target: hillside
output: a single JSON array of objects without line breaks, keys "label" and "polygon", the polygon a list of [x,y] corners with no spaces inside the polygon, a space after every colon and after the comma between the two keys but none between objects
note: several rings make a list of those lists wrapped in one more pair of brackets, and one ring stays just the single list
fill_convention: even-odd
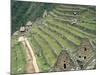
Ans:
[{"label": "hillside", "polygon": [[[12,3],[12,42],[12,46],[11,50],[12,54],[12,73],[26,73],[25,66],[27,57],[25,56],[27,55],[25,50],[26,50],[20,42],[18,42],[18,38],[23,34],[28,40],[32,48],[35,55],[36,59],[40,72],[47,72],[51,70],[51,69],[54,65],[57,59],[57,58],[62,50],[68,50],[68,51],[71,55],[71,57],[74,57],[75,52],[77,51],[77,47],[79,47],[81,43],[81,40],[85,38],[88,38],[92,44],[95,53],[96,41],[96,11],[95,6],[74,5],[62,4],[56,4],[44,3],[26,2],[19,2],[15,1],[17,2]],[[30,21],[32,22],[32,26],[26,31],[24,33],[20,33],[20,27],[25,26],[28,21]],[[15,34],[16,31],[17,33],[17,35],[13,35]],[[22,70],[17,70],[20,68]]]}]

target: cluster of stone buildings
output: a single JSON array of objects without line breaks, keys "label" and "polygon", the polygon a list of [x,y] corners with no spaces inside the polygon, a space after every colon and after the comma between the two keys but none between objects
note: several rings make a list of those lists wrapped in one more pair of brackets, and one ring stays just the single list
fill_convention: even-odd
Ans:
[{"label": "cluster of stone buildings", "polygon": [[32,25],[32,22],[30,21],[28,21],[25,26],[21,26],[20,28],[20,32],[23,36],[25,33],[26,32],[30,29],[31,29]]},{"label": "cluster of stone buildings", "polygon": [[72,58],[74,57],[71,57],[70,52],[69,54],[67,50],[62,50],[57,59],[57,60],[52,69],[52,71],[67,71],[76,70],[80,70],[95,69],[96,67],[96,58],[95,53],[96,53],[89,40],[90,39],[83,39],[80,45],[77,49],[74,55],[76,57]]}]

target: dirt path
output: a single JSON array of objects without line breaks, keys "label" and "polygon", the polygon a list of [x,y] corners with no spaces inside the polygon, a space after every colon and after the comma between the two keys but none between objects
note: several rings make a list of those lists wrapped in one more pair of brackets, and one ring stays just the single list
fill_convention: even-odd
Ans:
[{"label": "dirt path", "polygon": [[20,38],[19,36],[19,41],[21,41],[26,49],[27,57],[27,62],[26,69],[28,73],[40,72],[39,71],[39,69],[37,64],[35,55],[33,51],[34,51],[29,43],[29,42],[26,37],[21,36]]}]

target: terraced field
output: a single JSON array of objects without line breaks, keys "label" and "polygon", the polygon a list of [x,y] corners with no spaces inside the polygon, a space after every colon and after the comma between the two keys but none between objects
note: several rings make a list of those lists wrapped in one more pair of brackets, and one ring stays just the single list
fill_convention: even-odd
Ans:
[{"label": "terraced field", "polygon": [[[80,44],[82,39],[84,38],[88,38],[93,44],[94,47],[96,44],[96,17],[95,6],[90,6],[74,5],[56,4],[52,4],[53,8],[49,10],[48,11],[50,4],[46,9],[45,7],[44,12],[46,12],[46,14],[42,13],[42,16],[36,18],[36,20],[32,21],[33,23],[30,31],[25,34],[27,35],[25,35],[28,39],[30,43],[32,48],[33,48],[37,61],[38,66],[40,70],[40,72],[47,72],[51,70],[51,69],[54,65],[57,60],[58,55],[59,55],[62,50],[69,50],[69,52],[74,53],[77,51],[77,48]],[[25,50],[20,43],[19,43],[15,45],[13,49],[12,47],[12,72],[17,73],[18,73],[18,67],[22,68],[20,72],[23,73],[25,68],[24,69],[25,63]],[[33,9],[30,9],[26,12],[29,13],[28,11],[34,12]],[[19,62],[21,63],[17,65],[17,62]],[[45,2],[44,5],[46,4],[47,5]],[[46,17],[41,17],[44,16]],[[17,54],[19,55],[16,55]]]},{"label": "terraced field", "polygon": [[[90,41],[94,41],[96,36],[95,37],[96,33],[96,27],[95,16],[94,18],[95,14],[95,10],[90,9],[87,5],[87,7],[83,6],[79,6],[65,5],[55,5],[54,9],[53,10],[48,12],[47,10],[47,14],[49,14],[44,18],[42,18],[43,20],[41,24],[42,25],[35,23],[33,24],[31,32],[30,36],[31,35],[32,35],[30,43],[32,43],[32,48],[33,46],[38,54],[39,51],[40,56],[37,56],[37,59],[38,62],[40,62],[42,61],[38,59],[39,58],[43,55],[43,59],[45,59],[44,61],[42,60],[45,63],[40,65],[40,63],[38,63],[40,66],[41,71],[43,71],[45,69],[50,69],[54,64],[57,58],[57,57],[61,51],[61,50],[65,49],[69,49],[70,52],[75,52],[77,46],[80,45],[81,41],[81,39],[86,38],[88,38],[92,40]],[[79,23],[80,24],[72,24],[71,20],[74,20],[72,19],[77,19]],[[75,15],[72,13],[76,12],[77,14]],[[43,65],[49,65],[45,67],[43,67],[41,66],[45,66]],[[85,12],[82,12],[83,11]]]}]

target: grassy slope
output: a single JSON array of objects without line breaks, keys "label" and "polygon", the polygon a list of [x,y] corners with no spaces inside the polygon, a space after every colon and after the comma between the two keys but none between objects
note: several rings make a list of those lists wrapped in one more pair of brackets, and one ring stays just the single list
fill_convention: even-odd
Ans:
[{"label": "grassy slope", "polygon": [[[55,59],[53,59],[54,57],[52,57],[53,56],[53,53],[52,53],[52,48],[55,48],[56,49],[57,55],[59,54],[60,51],[63,49],[62,46],[60,46],[58,44],[57,41],[54,42],[55,39],[51,37],[55,37],[56,38],[56,40],[58,40],[63,45],[63,47],[68,48],[68,49],[72,49],[72,52],[74,51],[73,49],[75,49],[75,46],[79,45],[82,38],[88,37],[89,38],[94,40],[95,39],[95,34],[93,34],[86,31],[86,30],[83,30],[79,28],[82,27],[85,29],[86,28],[88,29],[88,31],[93,31],[94,33],[96,26],[95,24],[91,24],[91,27],[90,24],[87,23],[82,23],[79,25],[80,26],[78,29],[78,28],[66,22],[64,23],[63,21],[60,21],[61,18],[63,18],[63,15],[64,17],[66,16],[68,16],[68,15],[66,15],[67,14],[67,11],[63,13],[63,12],[61,12],[59,11],[60,13],[54,15],[58,15],[56,17],[59,16],[59,14],[60,14],[60,17],[62,15],[62,17],[57,19],[59,19],[59,21],[56,20],[56,19],[54,19],[55,17],[53,17],[50,14],[48,15],[49,16],[43,19],[46,21],[46,22],[40,25],[37,25],[35,24],[33,25],[33,27],[32,27],[32,32],[35,32],[36,33],[36,35],[33,35],[33,37],[35,37],[35,39],[37,39],[37,42],[40,44],[40,46],[42,46],[42,47],[44,51],[47,51],[47,52],[44,52],[44,54],[48,58],[47,61],[52,61],[51,64],[49,63],[48,64],[52,65],[53,63],[52,62],[55,61]],[[95,16],[90,13],[90,14],[88,14],[86,15],[86,13],[84,13],[81,16],[87,16],[87,18],[86,19],[89,20],[90,18],[89,16],[90,16],[90,14],[91,14],[91,18],[92,18],[92,16]],[[50,49],[49,45],[51,45],[53,47]],[[83,7],[82,10],[84,9],[86,10],[87,8]],[[47,41],[48,42],[48,44],[45,44],[45,41]],[[72,16],[71,14],[68,12],[68,14]],[[38,34],[41,35],[41,37],[38,36]],[[37,60],[38,62],[41,62],[40,60]],[[64,13],[66,13],[65,16],[64,16]],[[83,18],[81,20],[85,20]],[[63,7],[62,7],[62,10],[63,10]],[[70,10],[69,8],[68,10]],[[44,38],[43,40],[42,38]],[[49,52],[51,50],[51,52]],[[49,58],[49,56],[51,57]],[[58,49],[61,49],[61,50]],[[62,37],[62,36],[64,36]],[[32,44],[32,45],[34,45]],[[57,45],[55,46],[55,45]],[[57,7],[57,6],[56,6]],[[55,9],[54,9],[55,10]],[[66,9],[67,10],[67,9]],[[72,10],[71,10],[72,11]],[[53,11],[52,11],[53,12]],[[95,12],[95,11],[94,11]],[[62,14],[61,14],[62,13]],[[94,18],[95,19],[95,18]],[[63,38],[64,37],[64,38]],[[37,58],[38,58],[38,57]],[[42,66],[42,65],[41,65]],[[49,66],[48,67],[49,67]]]},{"label": "grassy slope", "polygon": [[[43,21],[43,24],[38,25],[36,22],[36,25],[34,20],[33,23],[34,21],[31,32],[27,35],[31,35],[27,37],[31,38],[29,40],[31,45],[34,49],[36,51],[34,51],[36,55],[35,55],[41,72],[44,72],[49,71],[50,67],[52,67],[54,64],[56,60],[58,55],[59,55],[60,51],[66,48],[70,50],[72,52],[74,52],[77,46],[80,45],[81,39],[87,37],[91,39],[91,40],[95,40],[95,33],[96,27],[95,22],[95,13],[94,15],[95,10],[89,10],[93,12],[89,12],[85,10],[88,10],[89,9],[81,5],[81,11],[84,11],[83,13],[81,12],[80,16],[76,16],[79,17],[80,17],[80,25],[73,25],[67,20],[71,17],[76,17],[73,14],[72,6],[62,5],[56,5],[55,3],[53,10],[52,9],[51,5],[47,4],[40,8],[40,7],[37,9],[37,4],[31,4],[30,7],[29,5],[25,11],[22,11],[23,8],[24,10],[24,6],[20,6],[20,9],[15,10],[13,10],[18,12],[18,14],[13,14],[18,18],[14,21],[13,22],[20,27],[22,22],[23,24],[28,20],[29,20],[33,13],[30,13],[34,11],[35,16],[36,18],[43,13],[44,10],[48,10],[46,11],[49,12],[53,12],[53,15],[49,13],[48,14],[48,16],[44,18],[41,17]],[[23,69],[20,71],[18,72],[24,72],[24,68],[23,67],[25,66],[25,58],[21,57],[24,55],[25,56],[24,50],[23,49],[21,45],[19,43],[15,45],[13,49],[12,47],[12,72],[15,73],[19,71],[17,71],[19,67],[22,67]],[[20,16],[25,16],[27,17],[19,18],[21,17],[17,17]],[[94,20],[92,24],[91,18],[93,18]],[[34,6],[34,7],[29,9],[32,5]],[[24,20],[18,22],[18,20],[17,19],[21,20]],[[17,56],[18,60],[16,62],[16,58]],[[79,10],[73,10],[77,12]],[[25,13],[23,14],[25,15],[21,15],[21,14]],[[11,28],[15,30],[13,27]],[[19,54],[18,56],[15,54]],[[84,23],[82,22],[83,20],[84,22]],[[37,15],[35,14],[38,13]],[[35,10],[36,8],[37,10]],[[28,14],[29,13],[31,14]],[[16,23],[17,22],[19,23]],[[19,53],[16,53],[17,52]],[[18,63],[19,62],[21,63]]]},{"label": "grassy slope", "polygon": [[24,49],[22,44],[20,43],[18,43],[13,47],[11,53],[12,51],[11,59],[12,57],[11,63],[12,69],[12,73],[15,73],[13,74],[18,73],[25,73],[25,67],[26,59],[26,55],[25,51],[26,53],[25,49]]}]

